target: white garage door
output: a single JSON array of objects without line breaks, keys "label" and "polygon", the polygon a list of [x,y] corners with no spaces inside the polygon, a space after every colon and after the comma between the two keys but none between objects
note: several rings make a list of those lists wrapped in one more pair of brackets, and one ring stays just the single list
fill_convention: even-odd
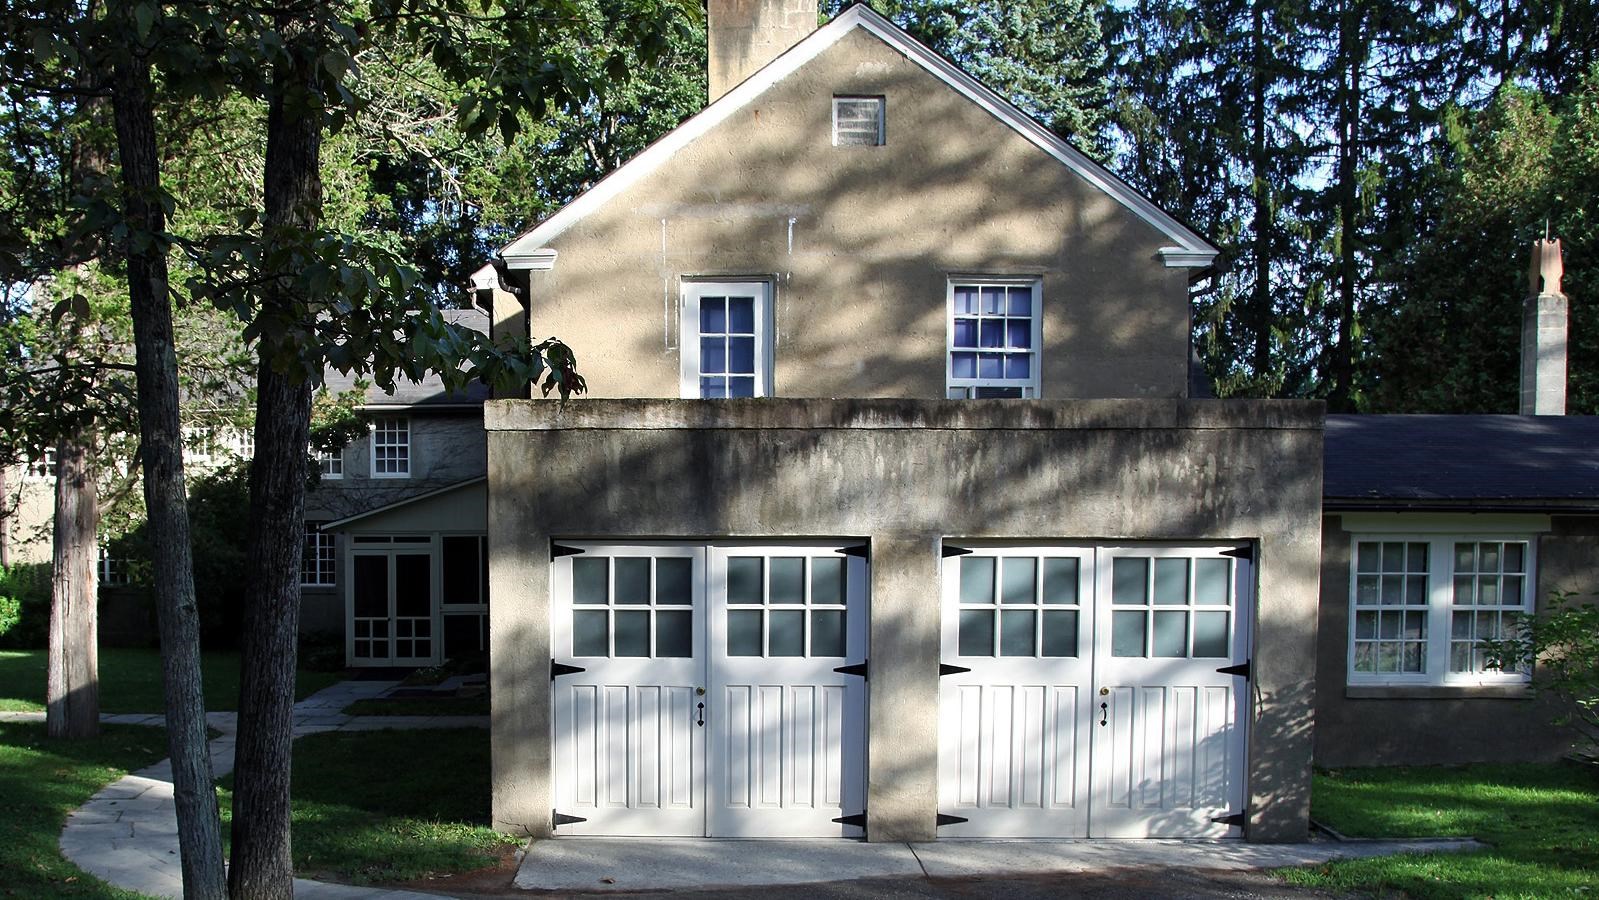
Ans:
[{"label": "white garage door", "polygon": [[866,567],[864,559],[843,554],[841,545],[742,546],[564,544],[554,565],[552,617],[557,834],[765,837],[858,836],[864,804]]},{"label": "white garage door", "polygon": [[1245,677],[1221,670],[1247,662],[1251,608],[1249,563],[1232,547],[1010,547],[982,547],[945,560],[940,711],[940,835],[954,837],[1226,837],[1242,833],[1228,817],[1243,810]]}]

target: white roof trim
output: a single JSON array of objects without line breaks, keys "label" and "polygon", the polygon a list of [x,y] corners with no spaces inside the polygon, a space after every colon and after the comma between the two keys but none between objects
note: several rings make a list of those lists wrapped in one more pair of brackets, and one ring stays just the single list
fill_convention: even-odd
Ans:
[{"label": "white roof trim", "polygon": [[487,264],[471,274],[470,281],[473,290],[493,290],[498,288],[499,284],[498,275],[494,268],[493,264]]},{"label": "white roof trim", "polygon": [[1218,254],[1215,250],[1194,251],[1180,247],[1165,247],[1157,251],[1165,266],[1172,268],[1204,268],[1210,266]]},{"label": "white roof trim", "polygon": [[[857,4],[822,26],[693,117],[677,127],[536,227],[511,242],[500,254],[513,269],[553,267],[553,252],[543,245],[665,163],[672,156],[857,28],[862,28],[898,50],[1129,209],[1176,244],[1177,263],[1168,259],[1167,266],[1208,266],[1220,250],[1061,138],[1044,128],[1000,96],[929,49],[864,4]],[[540,253],[550,253],[549,266],[534,265]]]},{"label": "white roof trim", "polygon": [[403,507],[486,481],[486,475],[472,478],[396,501],[355,515],[321,524],[318,530],[322,532],[328,532],[342,528],[356,522]]}]

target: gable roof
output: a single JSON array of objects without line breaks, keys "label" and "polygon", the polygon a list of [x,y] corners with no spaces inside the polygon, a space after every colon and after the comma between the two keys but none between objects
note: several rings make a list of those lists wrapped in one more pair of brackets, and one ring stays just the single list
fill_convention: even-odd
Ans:
[{"label": "gable roof", "polygon": [[[675,154],[859,27],[870,33],[973,102],[1122,205],[1174,242],[1159,252],[1168,267],[1207,268],[1221,251],[1092,159],[952,63],[920,43],[901,28],[863,4],[856,4],[805,38],[691,118],[674,129],[565,206],[506,246],[499,255],[514,269],[549,268],[554,254],[543,245],[665,163]],[[492,286],[485,266],[479,287]]]},{"label": "gable roof", "polygon": [[1384,508],[1599,509],[1599,416],[1454,415],[1328,415],[1325,426],[1324,493],[1327,509]]},{"label": "gable roof", "polygon": [[[479,406],[492,395],[491,388],[475,379],[458,391],[447,390],[438,374],[430,373],[420,381],[410,381],[402,377],[396,379],[393,392],[386,392],[368,380],[361,405],[367,408],[378,408]],[[489,315],[481,309],[440,309],[440,314],[447,322],[485,334],[489,332]],[[337,395],[354,389],[358,378],[329,367],[324,374],[324,382],[330,393]]]}]

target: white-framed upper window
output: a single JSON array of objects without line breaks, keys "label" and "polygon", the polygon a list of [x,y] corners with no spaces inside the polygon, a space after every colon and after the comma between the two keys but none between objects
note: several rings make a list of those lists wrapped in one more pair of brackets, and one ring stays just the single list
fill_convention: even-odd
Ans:
[{"label": "white-framed upper window", "polygon": [[56,448],[46,448],[39,459],[30,460],[25,467],[25,480],[51,480],[55,478],[58,457]]},{"label": "white-framed upper window", "polygon": [[410,475],[410,455],[409,422],[406,417],[380,417],[373,421],[371,431],[371,475],[375,478],[404,478]]},{"label": "white-framed upper window", "polygon": [[321,531],[321,523],[308,521],[305,524],[305,541],[302,553],[301,574],[301,586],[331,586],[335,584],[336,538],[334,534]]},{"label": "white-framed upper window", "polygon": [[773,333],[769,282],[686,281],[683,286],[681,324],[682,348],[680,389],[682,398],[766,397],[771,395]]},{"label": "white-framed upper window", "polygon": [[112,556],[107,548],[103,546],[98,549],[98,577],[100,585],[125,585],[130,583],[131,579],[129,560]]},{"label": "white-framed upper window", "polygon": [[835,146],[882,146],[885,142],[885,98],[881,96],[856,96],[838,95],[833,97],[833,142]]},{"label": "white-framed upper window", "polygon": [[1494,534],[1359,534],[1352,538],[1350,597],[1351,610],[1348,639],[1348,681],[1351,685],[1406,684],[1462,685],[1520,683],[1530,678],[1527,672],[1489,669],[1479,641],[1509,636],[1515,616],[1534,611],[1536,539],[1526,535]]},{"label": "white-framed upper window", "polygon": [[326,452],[320,452],[315,456],[322,480],[337,480],[343,478],[343,459],[342,450],[335,450]]},{"label": "white-framed upper window", "polygon": [[980,398],[1035,398],[1039,396],[1042,297],[1040,279],[960,278],[948,282],[948,351],[946,355],[947,398],[953,399]]}]

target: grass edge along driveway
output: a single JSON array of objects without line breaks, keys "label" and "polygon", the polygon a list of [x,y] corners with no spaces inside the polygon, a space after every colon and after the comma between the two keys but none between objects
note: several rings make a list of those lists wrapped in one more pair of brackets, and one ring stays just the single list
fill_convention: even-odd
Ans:
[{"label": "grass edge along driveway", "polygon": [[1402,892],[1411,898],[1495,898],[1599,897],[1599,770],[1572,763],[1346,769],[1316,773],[1312,796],[1312,817],[1350,837],[1402,838],[1469,835],[1491,845],[1489,849],[1462,853],[1414,854],[1337,862],[1278,872],[1290,884],[1341,891]]}]

